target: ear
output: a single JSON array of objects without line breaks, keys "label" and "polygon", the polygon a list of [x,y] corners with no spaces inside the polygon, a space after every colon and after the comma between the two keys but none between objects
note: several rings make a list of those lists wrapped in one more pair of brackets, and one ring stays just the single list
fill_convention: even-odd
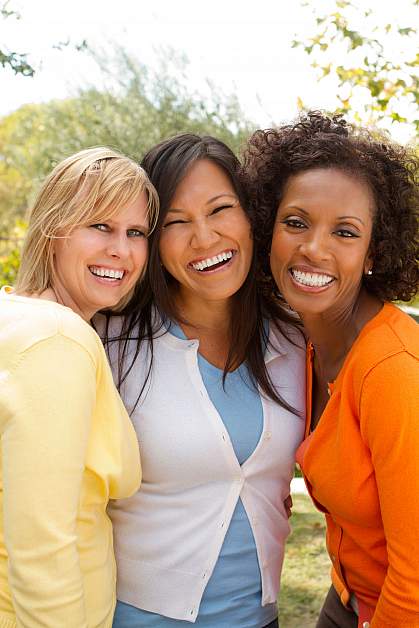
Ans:
[{"label": "ear", "polygon": [[371,257],[371,252],[369,252],[365,260],[364,265],[364,273],[365,275],[372,274],[373,262],[372,255]]}]

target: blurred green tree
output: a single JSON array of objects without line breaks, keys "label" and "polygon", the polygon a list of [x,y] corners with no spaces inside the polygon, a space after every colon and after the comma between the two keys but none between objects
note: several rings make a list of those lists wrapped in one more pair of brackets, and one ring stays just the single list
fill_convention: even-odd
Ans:
[{"label": "blurred green tree", "polygon": [[[31,64],[27,61],[28,54],[8,50],[3,43],[1,44],[0,53],[0,63],[3,68],[7,67],[13,70],[16,74],[20,74],[24,76],[34,76],[35,71]],[[7,0],[0,7],[0,18],[4,20],[9,18],[20,19],[21,17],[19,13],[9,7],[11,1]]]},{"label": "blurred green tree", "polygon": [[20,248],[23,238],[26,225],[22,221],[17,220],[6,236],[0,236],[0,286],[5,285],[13,285],[16,277],[20,261]]},{"label": "blurred green tree", "polygon": [[[418,74],[419,56],[413,46],[416,30],[411,24],[399,25],[393,22],[378,26],[376,14],[365,5],[348,0],[334,0],[332,9],[328,12],[319,13],[319,4],[304,1],[302,5],[311,7],[316,17],[316,32],[305,40],[296,39],[293,43],[293,47],[302,47],[312,60],[312,66],[318,71],[320,80],[333,75],[338,79],[339,90],[337,95],[341,112],[352,113],[357,121],[375,122],[387,118],[397,123],[412,125],[412,135],[414,128],[419,129],[419,119],[415,118],[419,101],[419,79]],[[363,103],[360,109],[354,111],[355,103],[354,96]],[[419,0],[410,0],[415,11],[419,5]],[[399,15],[395,9],[396,20]]]}]

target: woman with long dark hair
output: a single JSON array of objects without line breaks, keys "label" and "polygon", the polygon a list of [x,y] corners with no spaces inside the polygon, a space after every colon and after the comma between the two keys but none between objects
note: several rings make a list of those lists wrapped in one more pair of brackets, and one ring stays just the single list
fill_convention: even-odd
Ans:
[{"label": "woman with long dark hair", "polygon": [[264,288],[258,277],[253,236],[239,175],[239,163],[229,148],[215,138],[184,134],[160,143],[145,156],[142,164],[160,195],[160,216],[151,240],[148,280],[155,296],[146,301],[131,300],[123,319],[108,320],[108,346],[120,389],[138,434],[143,468],[143,487],[134,497],[115,504],[109,511],[114,524],[118,577],[118,604],[113,626],[120,628],[131,626],[179,626],[190,621],[201,627],[258,628],[277,625],[277,598],[285,539],[289,531],[286,502],[293,470],[295,450],[302,438],[304,403],[304,342],[292,316]]}]

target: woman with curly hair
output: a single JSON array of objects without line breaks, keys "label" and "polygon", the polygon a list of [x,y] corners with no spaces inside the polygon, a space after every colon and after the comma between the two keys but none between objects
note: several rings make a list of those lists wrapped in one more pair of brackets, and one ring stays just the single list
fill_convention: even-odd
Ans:
[{"label": "woman with curly hair", "polygon": [[418,292],[418,266],[417,157],[409,151],[347,124],[342,117],[313,112],[302,115],[298,123],[255,133],[248,142],[244,166],[265,278],[301,317],[310,341],[308,351],[308,410],[306,437],[296,453],[313,501],[326,516],[328,549],[332,564],[332,585],[319,617],[318,628],[355,626],[377,628],[419,625],[419,573],[418,569],[419,507],[419,326],[390,301],[409,301]]}]

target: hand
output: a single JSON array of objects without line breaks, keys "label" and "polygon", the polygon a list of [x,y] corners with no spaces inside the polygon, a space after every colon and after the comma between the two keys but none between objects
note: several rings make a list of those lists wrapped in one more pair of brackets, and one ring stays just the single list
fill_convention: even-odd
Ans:
[{"label": "hand", "polygon": [[293,503],[291,495],[288,495],[286,499],[284,501],[284,507],[286,511],[288,518],[290,518],[292,514],[292,509]]}]

